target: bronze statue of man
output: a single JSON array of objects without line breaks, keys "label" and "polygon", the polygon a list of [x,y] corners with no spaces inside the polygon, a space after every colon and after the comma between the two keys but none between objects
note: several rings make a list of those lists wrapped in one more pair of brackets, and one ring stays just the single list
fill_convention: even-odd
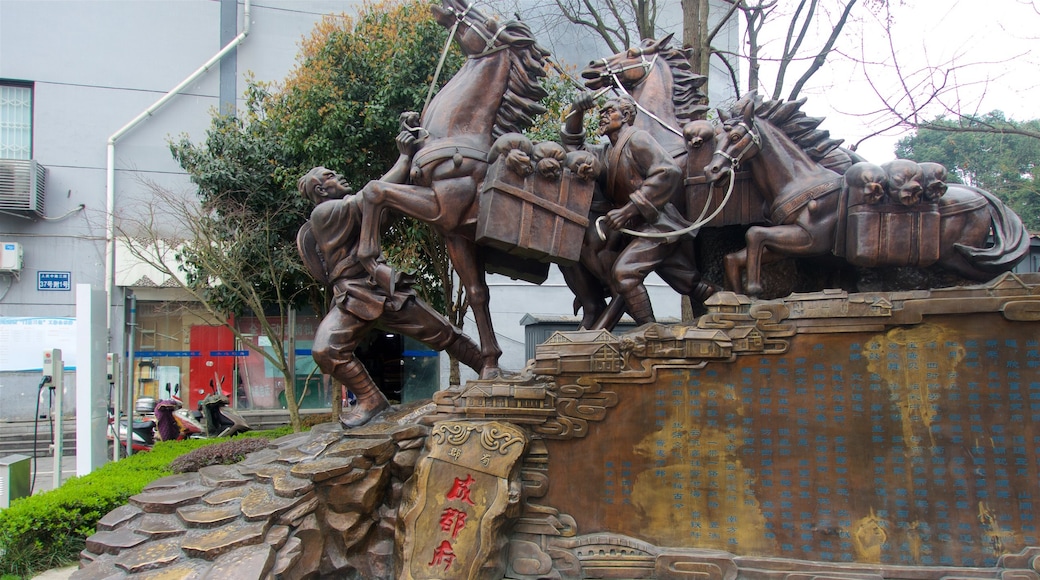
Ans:
[{"label": "bronze statue of man", "polygon": [[[315,331],[312,354],[320,369],[340,381],[357,399],[357,404],[340,417],[341,424],[347,428],[362,425],[390,405],[354,352],[362,339],[377,326],[422,341],[437,350],[445,350],[478,373],[483,365],[478,346],[444,317],[415,295],[406,276],[396,273],[381,260],[373,277],[358,259],[356,250],[361,229],[362,201],[333,170],[315,166],[297,182],[300,195],[317,204],[308,222],[302,227],[298,236],[298,245],[301,256],[312,276],[333,288],[333,306]],[[392,171],[406,171],[410,165],[409,138],[404,131],[397,139],[403,155]]]},{"label": "bronze statue of man", "polygon": [[[583,149],[595,154],[606,169],[600,176],[600,184],[612,208],[603,219],[611,230],[628,229],[643,233],[667,233],[687,225],[669,200],[683,176],[683,171],[648,132],[631,127],[637,113],[634,101],[625,96],[609,99],[599,110],[599,135],[608,137],[609,142],[602,145],[587,143],[583,128],[583,113],[594,106],[593,94],[585,92],[575,97],[570,114],[561,129],[561,141],[569,151]],[[626,308],[638,325],[655,321],[644,279],[674,251],[678,237],[633,237],[620,250],[611,268],[610,283],[615,297],[609,308],[600,316],[592,328],[613,328]]]}]

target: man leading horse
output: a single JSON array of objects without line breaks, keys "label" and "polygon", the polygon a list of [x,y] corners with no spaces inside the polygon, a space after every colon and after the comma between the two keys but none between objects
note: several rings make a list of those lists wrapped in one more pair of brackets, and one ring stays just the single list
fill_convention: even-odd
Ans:
[{"label": "man leading horse", "polygon": [[[637,114],[635,103],[625,96],[610,99],[600,108],[598,134],[607,137],[610,142],[601,145],[588,143],[583,128],[583,113],[594,106],[593,94],[581,93],[574,100],[571,113],[561,129],[561,140],[568,150],[586,150],[596,155],[607,170],[600,177],[602,190],[611,207],[603,219],[612,232],[606,244],[620,246],[617,256],[609,267],[609,281],[614,299],[592,324],[593,329],[613,328],[626,309],[638,325],[656,321],[644,279],[675,252],[679,236],[618,238],[620,229],[630,229],[642,233],[667,234],[688,225],[669,200],[683,178],[683,171],[650,134],[632,126]],[[594,257],[585,252],[585,265],[594,264]]]}]

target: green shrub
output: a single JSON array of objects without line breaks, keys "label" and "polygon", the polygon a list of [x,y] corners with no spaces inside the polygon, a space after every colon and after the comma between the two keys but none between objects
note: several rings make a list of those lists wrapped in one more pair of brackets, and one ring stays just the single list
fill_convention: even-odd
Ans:
[{"label": "green shrub", "polygon": [[220,443],[196,449],[177,458],[170,464],[170,470],[174,473],[196,472],[203,467],[213,465],[227,465],[239,462],[248,454],[268,447],[270,443],[268,439],[259,437],[252,437],[248,438],[237,438]]},{"label": "green shrub", "polygon": [[131,457],[108,463],[86,476],[72,478],[56,489],[13,501],[10,507],[0,511],[0,576],[7,580],[7,574],[19,578],[30,578],[35,572],[75,563],[87,537],[95,532],[98,520],[112,510],[127,503],[130,497],[139,493],[150,482],[172,473],[170,466],[177,458],[200,448],[224,443],[255,442],[238,444],[235,448],[261,445],[266,446],[269,439],[290,433],[292,429],[251,432],[252,438],[225,439],[192,439],[181,441],[158,442],[150,452],[135,454]]}]

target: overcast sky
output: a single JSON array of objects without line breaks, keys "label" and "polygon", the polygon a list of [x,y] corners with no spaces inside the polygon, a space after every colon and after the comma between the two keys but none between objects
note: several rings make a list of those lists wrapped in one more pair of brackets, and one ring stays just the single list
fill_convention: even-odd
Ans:
[{"label": "overcast sky", "polygon": [[[892,0],[892,41],[898,62],[905,75],[919,80],[918,72],[930,67],[952,71],[948,87],[958,87],[943,98],[946,103],[959,105],[962,112],[984,113],[999,109],[1015,120],[1040,119],[1040,52],[1037,48],[1040,31],[1040,0],[974,0],[930,1]],[[862,0],[856,8],[857,23],[851,23],[837,48],[847,56],[833,55],[803,95],[809,98],[806,108],[810,114],[828,117],[822,127],[851,144],[881,127],[893,118],[869,114],[882,106],[864,77],[869,76],[882,93],[890,97],[904,94],[894,69],[889,42],[879,18],[884,15],[866,9]],[[859,149],[867,158],[878,162],[892,159],[895,142],[907,133],[904,128],[867,140]],[[930,119],[945,111],[934,106],[924,118]],[[815,33],[823,38],[830,31],[821,26]],[[867,60],[865,75],[863,65],[853,61]]]}]

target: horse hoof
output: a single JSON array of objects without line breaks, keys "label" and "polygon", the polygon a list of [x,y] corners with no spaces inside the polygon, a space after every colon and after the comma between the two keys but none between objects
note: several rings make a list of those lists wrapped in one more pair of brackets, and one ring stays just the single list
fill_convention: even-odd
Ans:
[{"label": "horse hoof", "polygon": [[501,368],[497,366],[487,366],[482,369],[480,376],[480,380],[486,380],[497,379],[502,378],[503,372]]},{"label": "horse hoof", "polygon": [[763,292],[763,286],[760,284],[748,284],[746,289],[748,297],[759,297]]}]

